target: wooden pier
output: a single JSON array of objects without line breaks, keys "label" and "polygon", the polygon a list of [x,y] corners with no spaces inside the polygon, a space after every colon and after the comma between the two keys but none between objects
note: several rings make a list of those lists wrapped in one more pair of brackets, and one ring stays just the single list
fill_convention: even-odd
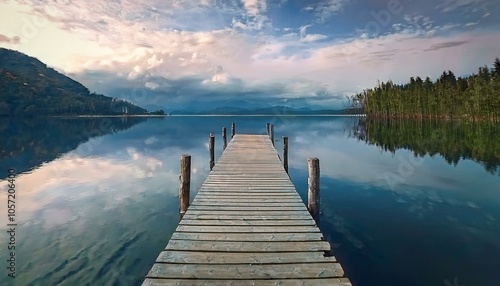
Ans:
[{"label": "wooden pier", "polygon": [[330,252],[330,246],[323,236],[295,189],[268,135],[253,135],[235,134],[201,187],[193,202],[188,208],[165,249],[161,252],[142,285],[313,285],[346,286],[351,285],[349,279],[345,278],[343,269],[334,257],[324,255]]}]

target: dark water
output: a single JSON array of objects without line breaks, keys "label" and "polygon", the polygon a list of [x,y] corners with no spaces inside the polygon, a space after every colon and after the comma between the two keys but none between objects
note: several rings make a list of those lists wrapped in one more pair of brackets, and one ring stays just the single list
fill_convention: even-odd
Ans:
[{"label": "dark water", "polygon": [[[321,213],[319,226],[332,245],[334,253],[354,285],[410,285],[479,286],[500,285],[500,128],[495,124],[395,122],[371,122],[356,118],[324,117],[169,117],[145,119],[40,119],[29,121],[0,120],[1,248],[1,285],[139,285],[147,272],[175,229],[178,219],[178,184],[179,156],[183,153],[191,154],[193,159],[192,188],[195,192],[208,173],[208,157],[207,146],[209,132],[220,134],[221,127],[226,126],[230,131],[230,122],[235,120],[238,133],[265,133],[265,122],[275,122],[276,148],[281,148],[281,135],[289,136],[290,176],[301,196],[305,199],[307,184],[307,157],[319,157],[321,165]],[[8,257],[7,242],[7,169],[14,167],[18,172],[16,179],[16,279],[7,277],[6,261]],[[216,158],[221,154],[221,141],[217,136]]]}]

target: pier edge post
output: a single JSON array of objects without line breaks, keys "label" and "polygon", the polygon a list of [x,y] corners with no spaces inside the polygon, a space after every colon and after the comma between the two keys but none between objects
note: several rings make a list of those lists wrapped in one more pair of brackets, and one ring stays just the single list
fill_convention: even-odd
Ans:
[{"label": "pier edge post", "polygon": [[310,213],[313,217],[317,216],[319,214],[320,210],[320,167],[318,158],[308,158],[308,204],[307,206]]},{"label": "pier edge post", "polygon": [[288,138],[287,136],[283,136],[282,138],[283,142],[283,165],[286,172],[288,175]]},{"label": "pier edge post", "polygon": [[226,127],[222,127],[222,134],[223,146],[223,150],[225,150],[227,146],[227,142]]},{"label": "pier edge post", "polygon": [[235,133],[235,124],[236,123],[232,122],[231,127],[231,139],[234,137]]},{"label": "pier edge post", "polygon": [[274,141],[274,124],[270,124],[270,138],[274,147],[275,144]]},{"label": "pier edge post", "polygon": [[215,164],[214,148],[215,142],[215,137],[213,133],[210,133],[209,140],[209,144],[210,162],[210,170],[212,170]]},{"label": "pier edge post", "polygon": [[270,138],[270,123],[266,123],[266,128],[267,134]]},{"label": "pier edge post", "polygon": [[180,158],[180,174],[179,179],[180,183],[179,194],[179,209],[180,219],[181,219],[189,207],[190,195],[191,160],[191,156],[186,154],[182,154]]}]

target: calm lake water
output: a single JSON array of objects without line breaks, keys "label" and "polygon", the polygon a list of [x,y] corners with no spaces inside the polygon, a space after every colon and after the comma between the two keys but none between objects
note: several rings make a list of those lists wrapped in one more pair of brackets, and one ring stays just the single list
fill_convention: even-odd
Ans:
[{"label": "calm lake water", "polygon": [[[275,123],[276,147],[281,150],[281,136],[288,136],[290,176],[302,198],[307,198],[307,157],[319,157],[321,166],[321,210],[319,226],[332,245],[334,253],[355,286],[379,285],[384,286],[418,285],[477,286],[500,285],[500,125],[447,122],[434,123],[410,121],[396,122],[372,122],[359,118],[324,117],[167,117],[144,119],[41,119],[22,121],[0,120],[0,188],[2,192],[0,229],[1,285],[139,285],[178,224],[178,191],[179,157],[184,153],[192,155],[192,190],[195,194],[209,172],[207,144],[210,131],[216,133],[216,158],[221,152],[220,130],[235,121],[237,133],[265,133],[265,122]],[[8,257],[7,242],[7,171],[14,167],[18,173],[16,179],[16,279],[7,277],[6,261]]]}]

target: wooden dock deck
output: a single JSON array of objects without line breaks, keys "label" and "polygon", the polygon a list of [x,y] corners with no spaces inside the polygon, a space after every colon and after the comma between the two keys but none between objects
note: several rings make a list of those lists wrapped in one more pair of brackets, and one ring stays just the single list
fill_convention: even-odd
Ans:
[{"label": "wooden dock deck", "polygon": [[267,135],[251,135],[237,134],[230,142],[211,172],[202,185],[194,200],[183,217],[165,249],[161,252],[142,285],[312,285],[347,286],[352,284],[345,276],[342,267],[334,257],[324,257],[330,250],[330,244],[323,239],[322,234],[297,193],[285,170],[271,141]]}]

